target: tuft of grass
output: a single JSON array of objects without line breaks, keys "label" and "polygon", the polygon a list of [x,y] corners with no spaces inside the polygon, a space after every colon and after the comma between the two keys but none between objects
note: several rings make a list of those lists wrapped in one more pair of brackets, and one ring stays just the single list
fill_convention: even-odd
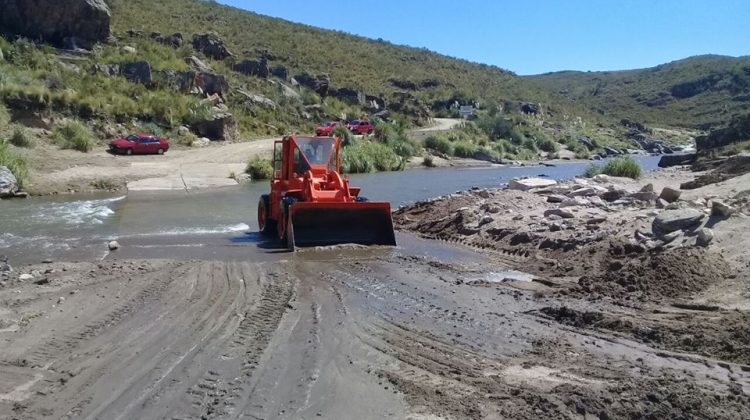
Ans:
[{"label": "tuft of grass", "polygon": [[599,174],[603,174],[618,177],[626,177],[634,179],[638,179],[642,174],[642,167],[631,156],[623,156],[612,159],[602,166],[592,164],[586,168],[583,175],[586,177],[592,177]]},{"label": "tuft of grass", "polygon": [[34,146],[34,142],[29,133],[25,128],[21,127],[16,127],[13,132],[10,138],[10,143],[17,147],[30,148]]},{"label": "tuft of grass", "polygon": [[347,146],[351,145],[354,141],[354,137],[350,130],[348,130],[344,125],[336,126],[332,132],[332,136],[341,138],[341,143],[343,146]]},{"label": "tuft of grass", "polygon": [[89,127],[79,121],[74,120],[70,120],[55,129],[54,136],[56,140],[60,143],[62,148],[78,150],[85,153],[93,149],[95,143],[93,134]]},{"label": "tuft of grass", "polygon": [[426,155],[423,160],[422,164],[424,164],[422,165],[429,168],[434,167],[435,167],[434,159],[432,155]]},{"label": "tuft of grass", "polygon": [[16,178],[19,188],[22,189],[28,177],[28,170],[26,160],[20,155],[12,150],[10,149],[8,141],[0,141],[0,166],[6,166]]},{"label": "tuft of grass", "polygon": [[425,141],[425,147],[439,152],[448,155],[453,155],[453,145],[450,140],[446,138],[441,136],[437,136],[433,135],[428,137]]},{"label": "tuft of grass", "polygon": [[270,179],[273,175],[273,165],[270,159],[265,159],[258,157],[256,157],[249,161],[247,166],[245,172],[250,175],[252,180],[259,180]]}]

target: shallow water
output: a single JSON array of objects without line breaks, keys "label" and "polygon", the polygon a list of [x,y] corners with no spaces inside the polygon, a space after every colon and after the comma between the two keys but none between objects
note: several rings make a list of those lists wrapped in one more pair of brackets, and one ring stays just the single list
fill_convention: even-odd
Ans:
[{"label": "shallow water", "polygon": [[[242,186],[199,192],[145,192],[135,194],[43,197],[24,200],[5,200],[0,203],[0,255],[8,255],[12,262],[33,262],[52,257],[59,259],[81,259],[102,258],[109,254],[105,244],[113,238],[125,243],[133,243],[148,249],[150,243],[170,244],[167,249],[186,248],[189,244],[197,255],[203,239],[214,244],[218,241],[236,245],[260,244],[260,237],[256,233],[256,208],[259,197],[268,190],[268,181],[247,183]],[[363,195],[374,201],[390,201],[393,208],[412,202],[476,187],[498,187],[515,177],[544,176],[559,180],[570,179],[583,172],[588,162],[561,163],[555,167],[502,167],[418,169],[401,172],[378,173],[354,175],[350,177],[352,185],[362,187]],[[644,156],[636,157],[646,171],[657,169],[658,157]]]}]

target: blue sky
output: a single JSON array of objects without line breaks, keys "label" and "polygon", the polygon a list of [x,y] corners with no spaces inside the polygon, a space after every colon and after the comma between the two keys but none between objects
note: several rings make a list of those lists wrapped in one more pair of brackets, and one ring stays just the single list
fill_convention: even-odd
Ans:
[{"label": "blue sky", "polygon": [[292,21],[418,47],[425,47],[443,54],[500,66],[520,74],[532,74],[562,70],[612,70],[648,67],[694,55],[711,53],[737,56],[750,54],[750,0],[619,0],[559,0],[513,1],[469,0],[457,1],[439,0],[429,1],[389,0],[367,1],[349,0],[220,0],[221,3]]}]

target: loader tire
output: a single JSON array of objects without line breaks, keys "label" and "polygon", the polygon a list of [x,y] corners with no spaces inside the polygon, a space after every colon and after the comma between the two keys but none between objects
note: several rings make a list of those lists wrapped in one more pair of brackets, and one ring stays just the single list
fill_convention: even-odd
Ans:
[{"label": "loader tire", "polygon": [[[293,250],[294,246],[293,229],[289,229],[292,225],[291,219],[289,215],[289,207],[298,201],[295,197],[284,197],[281,201],[281,206],[282,212],[280,220],[278,222],[279,227],[283,226],[284,228],[283,233],[280,237],[282,246]],[[290,237],[289,233],[292,233],[291,242]],[[291,249],[290,246],[290,241],[291,243]]]},{"label": "loader tire", "polygon": [[269,197],[266,193],[260,197],[258,205],[258,218],[259,232],[263,235],[270,235],[276,231],[276,221],[269,218],[270,212]]}]

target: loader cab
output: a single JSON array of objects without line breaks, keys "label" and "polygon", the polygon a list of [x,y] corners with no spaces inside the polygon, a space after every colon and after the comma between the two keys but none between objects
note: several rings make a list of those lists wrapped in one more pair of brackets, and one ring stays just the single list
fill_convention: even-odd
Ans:
[{"label": "loader cab", "polygon": [[340,165],[339,149],[341,141],[336,137],[299,137],[289,136],[280,141],[275,142],[274,153],[274,180],[289,180],[303,177],[307,171],[311,171],[313,176],[322,176],[329,172],[334,171],[338,172]]}]

